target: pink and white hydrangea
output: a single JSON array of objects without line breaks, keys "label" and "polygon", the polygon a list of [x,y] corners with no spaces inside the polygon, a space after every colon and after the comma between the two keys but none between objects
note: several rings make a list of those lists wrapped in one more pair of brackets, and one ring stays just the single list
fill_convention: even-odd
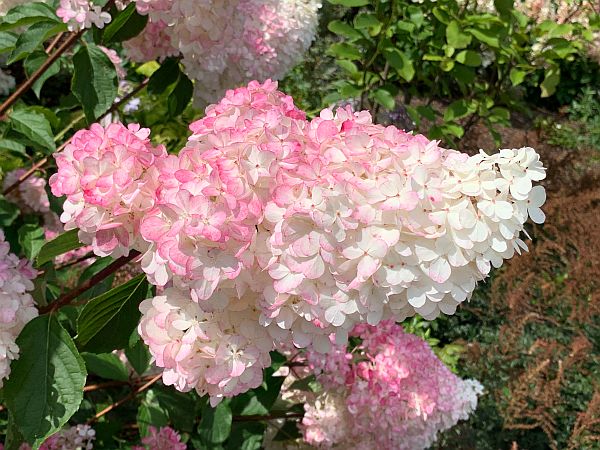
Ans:
[{"label": "pink and white hydrangea", "polygon": [[161,427],[158,429],[153,426],[149,426],[149,435],[142,439],[143,446],[134,446],[131,450],[186,450],[187,446],[181,442],[181,437],[176,431],[169,427]]},{"label": "pink and white hydrangea", "polygon": [[57,15],[67,24],[70,31],[76,31],[91,28],[93,24],[98,28],[102,28],[111,21],[111,17],[109,13],[102,10],[101,6],[96,5],[90,0],[60,0],[60,4],[57,10]]},{"label": "pink and white hydrangea", "polygon": [[[95,430],[88,425],[77,425],[62,429],[62,430],[46,439],[39,448],[41,450],[93,450],[93,442],[97,436]],[[27,444],[22,444],[19,450],[31,450],[31,446]]]},{"label": "pink and white hydrangea", "polygon": [[131,59],[141,61],[160,58],[180,53],[187,73],[192,79],[197,80],[196,99],[197,105],[204,105],[218,100],[227,89],[241,85],[253,79],[280,78],[296,64],[314,39],[318,18],[317,12],[321,5],[320,0],[237,0],[224,2],[220,0],[197,1],[187,0],[137,0],[136,5],[139,13],[150,15],[149,25],[143,34],[124,44]]},{"label": "pink and white hydrangea", "polygon": [[465,420],[476,409],[478,397],[484,389],[476,380],[462,380],[455,375],[438,359],[425,341],[418,337],[404,332],[401,326],[391,321],[383,321],[376,327],[360,324],[351,333],[362,340],[356,349],[348,349],[344,346],[335,346],[328,356],[310,350],[307,355],[311,367],[317,374],[317,380],[323,385],[323,391],[305,405],[305,414],[300,426],[305,442],[320,448],[345,448],[395,450],[416,450],[429,448],[441,431],[451,428],[460,420]]},{"label": "pink and white hydrangea", "polygon": [[532,148],[505,149],[491,156],[483,152],[473,157],[440,147],[438,142],[372,123],[370,114],[349,109],[325,110],[311,122],[271,80],[228,91],[223,101],[208,107],[204,118],[191,124],[192,135],[177,156],[149,144],[147,131],[116,124],[79,132],[65,152],[57,155],[58,172],[50,181],[54,195],[68,195],[62,219],[68,229],[79,227],[83,242],[92,244],[97,254],[119,256],[134,248],[143,253],[142,266],[152,284],[169,288],[164,294],[144,303],[140,332],[160,367],[165,368],[165,381],[183,390],[193,389],[210,394],[212,402],[258,385],[261,369],[269,365],[268,350],[293,345],[328,352],[332,332],[340,345],[357,323],[376,325],[383,319],[402,320],[418,313],[428,319],[454,312],[491,270],[526,247],[520,236],[529,217],[537,223],[543,222],[544,189],[533,184],[546,176],[538,155]]},{"label": "pink and white hydrangea", "polygon": [[3,384],[3,380],[8,378],[10,374],[10,362],[19,358],[19,348],[15,341],[21,331],[27,323],[38,315],[33,299],[29,293],[34,287],[32,281],[37,275],[30,262],[19,258],[10,251],[9,243],[5,241],[4,232],[0,229],[0,389]]}]

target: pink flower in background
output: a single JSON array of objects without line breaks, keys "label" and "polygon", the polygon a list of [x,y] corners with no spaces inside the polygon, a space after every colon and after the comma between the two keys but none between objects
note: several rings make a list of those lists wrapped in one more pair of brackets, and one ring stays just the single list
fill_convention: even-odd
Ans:
[{"label": "pink flower in background", "polygon": [[0,229],[0,388],[3,384],[3,380],[10,376],[10,362],[19,358],[19,348],[15,341],[21,331],[27,323],[38,315],[33,299],[29,293],[34,287],[32,280],[37,276],[37,271],[33,269],[31,262],[19,258],[10,251],[9,243],[5,241],[4,233]]},{"label": "pink flower in background", "polygon": [[176,431],[169,427],[161,427],[158,429],[150,425],[149,430],[150,434],[142,439],[143,446],[136,446],[131,450],[186,450],[187,446],[180,441],[180,436]]},{"label": "pink flower in background", "polygon": [[111,17],[109,13],[103,12],[101,7],[93,4],[90,0],[60,0],[60,5],[57,10],[57,15],[67,24],[70,31],[75,31],[90,28],[94,25],[99,28],[102,28],[111,21]]},{"label": "pink flower in background", "polygon": [[[6,197],[8,200],[17,205],[25,213],[48,213],[50,209],[49,199],[45,189],[47,181],[43,178],[35,176],[31,176],[20,183],[18,187],[9,193]],[[3,178],[3,188],[4,190],[16,183],[19,179],[27,171],[24,169],[16,169],[5,174]]]},{"label": "pink flower in background", "polygon": [[318,0],[234,0],[230,1],[212,0],[203,1],[187,0],[137,0],[136,5],[138,12],[149,15],[149,24],[139,36],[124,44],[131,59],[139,62],[181,54],[184,67],[189,77],[197,82],[195,93],[197,105],[203,105],[216,101],[230,88],[242,85],[253,79],[281,78],[298,62],[313,40],[318,22],[318,10],[322,3]]},{"label": "pink flower in background", "polygon": [[[93,450],[93,442],[95,439],[95,430],[88,425],[78,425],[62,429],[62,430],[46,439],[39,448],[41,450]],[[31,446],[25,443],[20,446],[19,450],[31,450]]]},{"label": "pink flower in background", "polygon": [[110,49],[103,46],[98,46],[107,56],[114,65],[117,72],[117,74],[120,79],[124,79],[126,76],[126,72],[123,66],[123,60],[114,49]]},{"label": "pink flower in background", "polygon": [[358,448],[399,449],[414,450],[427,448],[435,441],[438,432],[450,428],[476,409],[478,395],[482,394],[482,386],[475,380],[462,380],[454,375],[435,355],[426,342],[416,336],[405,333],[400,326],[391,321],[383,321],[376,327],[363,324],[357,326],[351,334],[362,339],[361,345],[351,351],[344,346],[335,346],[331,354],[325,355],[310,350],[307,355],[310,365],[317,375],[317,379],[323,386],[324,392],[305,405],[306,412],[301,424],[304,440],[311,445],[324,448]]}]

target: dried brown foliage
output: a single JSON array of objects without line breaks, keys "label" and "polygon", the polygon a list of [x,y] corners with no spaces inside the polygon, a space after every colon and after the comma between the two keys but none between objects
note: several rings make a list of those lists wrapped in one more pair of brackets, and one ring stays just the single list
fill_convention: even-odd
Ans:
[{"label": "dried brown foliage", "polygon": [[578,414],[577,420],[573,429],[568,445],[568,450],[573,450],[590,447],[595,443],[600,442],[600,391],[596,390],[592,399],[588,405],[587,410]]},{"label": "dried brown foliage", "polygon": [[[503,392],[494,393],[508,429],[523,430],[539,428],[548,436],[552,449],[558,449],[554,439],[560,406],[563,401],[561,391],[565,384],[565,373],[570,370],[585,371],[585,361],[595,357],[592,344],[580,331],[584,325],[597,326],[600,314],[600,239],[597,232],[598,220],[600,216],[600,189],[588,189],[577,193],[561,192],[550,195],[545,210],[548,217],[545,225],[532,230],[535,242],[528,254],[512,259],[491,284],[490,307],[494,314],[501,314],[506,320],[500,330],[498,345],[494,348],[486,348],[486,352],[498,352],[496,359],[515,366],[508,387],[510,394]],[[580,413],[570,439],[571,448],[584,448],[577,443],[600,441],[599,424],[600,394],[596,393],[585,411]],[[552,335],[540,337],[530,344],[524,338],[526,328],[542,323],[570,331],[570,342],[555,340]]]}]

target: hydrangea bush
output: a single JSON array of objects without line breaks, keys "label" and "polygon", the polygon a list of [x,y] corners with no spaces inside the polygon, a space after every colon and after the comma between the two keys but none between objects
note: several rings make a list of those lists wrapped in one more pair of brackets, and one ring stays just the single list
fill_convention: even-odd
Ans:
[{"label": "hydrangea bush", "polygon": [[[103,449],[259,448],[280,442],[330,448],[427,448],[445,431],[474,412],[482,387],[478,381],[458,378],[423,338],[403,331],[404,320],[430,320],[455,313],[493,269],[526,249],[527,227],[544,222],[545,168],[534,148],[508,148],[471,155],[450,149],[441,141],[376,123],[370,111],[330,106],[308,115],[276,83],[297,63],[314,39],[321,2],[314,0],[158,0],[112,1],[64,0],[1,5],[0,48],[15,79],[0,107],[0,148],[9,156],[1,162],[0,241],[0,430],[6,430],[5,449]],[[278,420],[293,429],[270,435],[265,424]],[[190,130],[167,140],[165,129],[181,130],[182,124]],[[300,409],[288,393],[303,391]],[[296,377],[291,386],[281,374],[286,371]]]}]

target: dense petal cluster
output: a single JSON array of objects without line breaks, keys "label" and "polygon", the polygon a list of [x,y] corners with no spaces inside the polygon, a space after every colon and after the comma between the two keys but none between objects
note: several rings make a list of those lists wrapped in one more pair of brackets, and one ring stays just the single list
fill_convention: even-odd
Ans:
[{"label": "dense petal cluster", "polygon": [[307,355],[309,362],[325,390],[313,401],[309,401],[305,406],[306,412],[301,424],[304,440],[312,445],[323,448],[345,448],[395,450],[415,450],[428,448],[435,440],[438,433],[453,426],[460,420],[464,420],[477,407],[477,396],[482,393],[482,387],[476,380],[463,380],[454,375],[435,355],[426,342],[416,336],[405,333],[400,326],[391,321],[383,321],[376,328],[362,323],[353,330],[352,335],[360,338],[362,342],[357,348],[348,349],[344,346],[335,346],[331,354],[326,356],[310,350]]},{"label": "dense petal cluster", "polygon": [[150,425],[149,430],[150,434],[142,439],[143,446],[136,446],[131,449],[134,450],[186,450],[187,446],[181,442],[180,436],[176,431],[169,427],[161,427],[158,429]]},{"label": "dense petal cluster", "polygon": [[70,31],[74,31],[91,28],[94,24],[97,28],[102,28],[111,21],[111,17],[109,13],[102,10],[101,6],[96,5],[90,0],[60,0],[60,4],[57,10],[57,15],[67,24]]},{"label": "dense petal cluster", "polygon": [[11,361],[19,358],[19,349],[15,341],[20,332],[27,323],[38,315],[33,299],[29,293],[34,287],[32,281],[37,275],[30,262],[19,258],[10,252],[9,244],[5,240],[3,231],[0,229],[0,387],[2,387],[4,379],[9,377]]},{"label": "dense petal cluster", "polygon": [[79,133],[63,154],[57,154],[58,172],[50,181],[54,194],[68,196],[62,218],[69,228],[79,227],[84,242],[92,244],[97,254],[122,255],[132,248],[143,252],[142,266],[152,283],[169,289],[142,304],[143,316],[139,331],[160,367],[165,368],[165,381],[183,390],[195,388],[201,393],[209,393],[213,402],[259,385],[261,370],[270,364],[269,350],[292,345],[328,352],[332,332],[340,345],[357,323],[377,324],[384,319],[402,320],[417,313],[428,319],[455,312],[458,305],[470,297],[478,281],[526,246],[520,237],[527,219],[543,223],[544,188],[532,185],[546,176],[538,154],[531,148],[505,149],[491,156],[482,152],[474,157],[441,148],[436,141],[372,123],[369,112],[353,113],[350,108],[324,111],[312,122],[270,81],[229,91],[222,101],[207,108],[205,117],[191,124],[192,135],[177,156],[150,147],[146,133],[115,124]]},{"label": "dense petal cluster", "polygon": [[280,78],[297,63],[302,55],[309,47],[314,37],[318,20],[317,12],[321,5],[320,0],[210,0],[206,1],[184,0],[137,0],[136,5],[140,14],[149,14],[150,22],[144,33],[125,44],[131,59],[141,61],[180,54],[188,75],[199,83],[196,92],[197,103],[203,105],[215,101],[229,88],[241,85],[253,79]]},{"label": "dense petal cluster", "polygon": [[167,157],[163,146],[153,147],[148,138],[150,131],[135,125],[125,126],[119,123],[113,123],[104,128],[96,123],[88,130],[82,130],[76,133],[64,150],[55,156],[59,171],[50,178],[52,193],[57,196],[67,195],[61,219],[67,230],[79,228],[79,238],[84,243],[92,245],[96,255],[117,257],[128,254],[131,248],[145,248],[139,236],[139,223],[144,213],[153,207],[158,180],[157,161]]}]

